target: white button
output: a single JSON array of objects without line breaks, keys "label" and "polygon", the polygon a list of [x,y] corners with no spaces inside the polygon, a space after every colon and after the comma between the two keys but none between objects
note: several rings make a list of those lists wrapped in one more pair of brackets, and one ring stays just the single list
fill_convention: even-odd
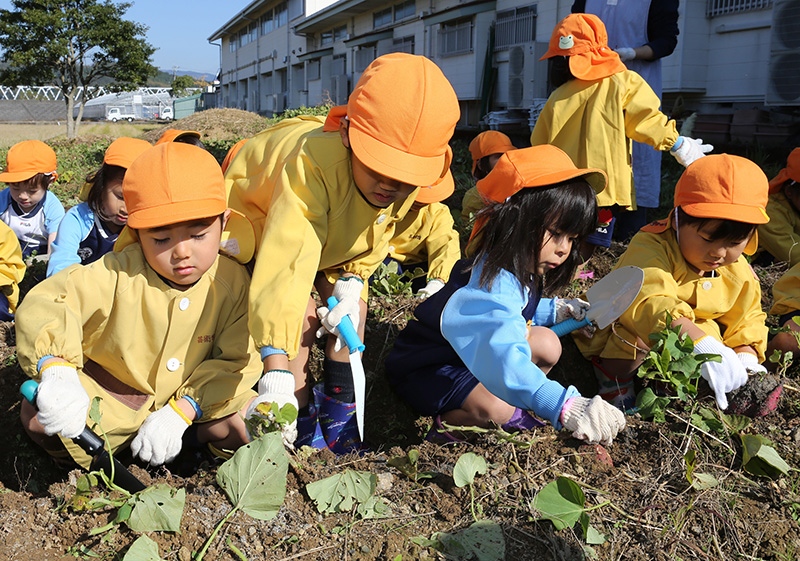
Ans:
[{"label": "white button", "polygon": [[178,358],[171,358],[167,361],[166,365],[167,369],[171,372],[173,372],[179,369],[181,364]]},{"label": "white button", "polygon": [[390,245],[388,249],[389,249],[390,253],[391,252],[395,251],[395,246],[391,245]]},{"label": "white button", "polygon": [[705,290],[709,290],[711,289],[713,285],[712,284],[710,281],[705,281],[704,283],[703,281],[702,288]]},{"label": "white button", "polygon": [[190,300],[187,298],[182,298],[179,303],[179,310],[184,311],[188,308],[190,304]]},{"label": "white button", "polygon": [[386,215],[382,214],[380,214],[377,219],[377,224],[382,224],[386,219],[387,218]]}]

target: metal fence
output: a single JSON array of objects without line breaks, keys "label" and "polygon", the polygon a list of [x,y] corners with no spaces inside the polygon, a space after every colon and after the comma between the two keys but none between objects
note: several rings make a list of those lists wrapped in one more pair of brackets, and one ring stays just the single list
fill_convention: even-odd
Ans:
[{"label": "metal fence", "polygon": [[772,6],[774,0],[707,0],[706,9],[706,16],[710,18],[715,16],[759,10],[768,8]]}]

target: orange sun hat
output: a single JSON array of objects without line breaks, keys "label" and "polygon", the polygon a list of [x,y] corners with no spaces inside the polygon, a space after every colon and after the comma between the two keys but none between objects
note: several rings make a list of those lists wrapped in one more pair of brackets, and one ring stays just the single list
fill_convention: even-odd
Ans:
[{"label": "orange sun hat", "polygon": [[775,193],[781,190],[786,182],[790,180],[800,183],[800,148],[795,148],[788,157],[786,166],[769,182],[769,194]]},{"label": "orange sun hat", "polygon": [[331,108],[323,130],[330,131],[337,130],[342,118],[347,118],[349,142],[354,155],[367,167],[384,176],[415,186],[425,186],[435,184],[449,168],[451,157],[448,145],[460,116],[458,100],[453,87],[436,64],[426,57],[404,53],[393,53],[377,57],[364,71],[350,96],[345,110],[342,106]]},{"label": "orange sun hat", "polygon": [[[116,166],[127,169],[136,158],[150,148],[152,148],[151,144],[141,139],[126,137],[120,137],[113,141],[108,147],[105,152],[103,162],[104,164]],[[92,186],[92,181],[91,177],[83,186],[78,197],[80,201],[86,201]]]},{"label": "orange sun hat", "polygon": [[426,188],[420,188],[414,201],[425,204],[429,204],[443,201],[455,192],[455,182],[451,171],[448,169],[443,177],[438,180],[438,182]]},{"label": "orange sun hat", "polygon": [[577,13],[568,15],[555,28],[550,39],[548,51],[542,56],[540,60],[551,58],[557,56],[569,56],[569,67],[572,75],[581,80],[598,80],[626,70],[626,66],[622,62],[617,53],[608,46],[608,38],[605,26],[599,18],[592,14]]},{"label": "orange sun hat", "polygon": [[478,161],[482,158],[495,154],[501,154],[516,148],[507,135],[498,131],[490,130],[479,133],[469,144],[469,148],[472,158],[472,173],[474,175]]},{"label": "orange sun hat", "polygon": [[0,182],[15,183],[27,180],[41,173],[52,175],[56,180],[58,176],[56,171],[57,165],[57,158],[53,149],[42,141],[36,140],[26,140],[13,145],[8,151],[6,158],[7,164],[5,169],[0,175]]},{"label": "orange sun hat", "polygon": [[180,138],[185,137],[193,137],[199,140],[202,136],[199,131],[190,130],[166,129],[156,142],[156,145],[169,142],[174,142]]}]

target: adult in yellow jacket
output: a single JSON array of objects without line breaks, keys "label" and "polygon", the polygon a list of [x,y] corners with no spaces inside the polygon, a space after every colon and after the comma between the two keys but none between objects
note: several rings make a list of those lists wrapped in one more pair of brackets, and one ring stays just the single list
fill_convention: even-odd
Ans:
[{"label": "adult in yellow jacket", "polygon": [[770,219],[769,223],[758,226],[760,248],[769,253],[775,260],[788,262],[791,268],[800,262],[800,148],[795,148],[789,155],[786,165],[770,183],[770,194],[766,209]]},{"label": "adult in yellow jacket", "polygon": [[21,416],[26,432],[52,455],[66,459],[65,450],[80,466],[89,467],[91,459],[71,440],[84,429],[91,398],[100,396],[101,426],[114,452],[129,444],[133,453],[150,464],[170,463],[178,454],[185,431],[196,422],[196,439],[216,449],[234,449],[248,441],[244,418],[250,405],[258,400],[252,388],[259,379],[261,363],[247,328],[248,275],[243,265],[219,253],[224,227],[228,245],[242,250],[237,257],[246,262],[252,254],[255,239],[248,221],[227,209],[222,173],[215,159],[205,150],[186,144],[168,143],[149,149],[131,164],[124,179],[124,195],[128,212],[128,229],[117,245],[124,248],[85,266],[73,265],[36,285],[26,296],[17,313],[17,351],[21,367],[33,379],[40,380],[36,406],[23,402]]},{"label": "adult in yellow jacket", "polygon": [[782,332],[778,333],[770,340],[767,351],[767,356],[771,356],[773,351],[778,350],[784,353],[792,352],[796,358],[800,352],[796,336],[800,331],[800,292],[800,263],[791,267],[772,287],[773,303],[770,313],[779,316],[779,325],[790,330],[795,333]]},{"label": "adult in yellow jacket", "polygon": [[[455,92],[438,67],[426,57],[395,53],[379,57],[364,71],[346,105],[333,108],[325,121],[310,116],[287,120],[256,135],[243,146],[225,174],[230,206],[244,213],[255,226],[258,242],[250,299],[250,330],[264,362],[264,382],[282,386],[279,402],[299,404],[301,444],[323,445],[318,438],[316,404],[309,401],[309,354],[321,321],[324,330],[338,335],[338,323],[347,314],[363,338],[367,291],[364,283],[385,257],[388,241],[394,234],[395,223],[404,217],[413,202],[415,189],[436,184],[449,168],[452,153],[448,145],[460,113]],[[340,339],[330,337],[324,366],[325,408],[320,408],[324,440],[337,451],[357,447],[354,411],[354,391],[347,349],[336,344]],[[331,294],[340,301],[336,308],[317,307],[310,293],[315,288],[324,303]]]},{"label": "adult in yellow jacket", "polygon": [[720,408],[727,408],[726,394],[747,382],[747,370],[762,371],[767,341],[766,316],[761,307],[760,283],[742,253],[752,254],[757,246],[756,225],[766,223],[767,180],[759,166],[744,158],[723,154],[705,157],[692,164],[684,171],[675,188],[674,209],[667,219],[650,224],[634,236],[615,267],[634,265],[644,269],[644,284],[635,301],[612,327],[597,331],[592,339],[576,336],[577,345],[585,357],[592,359],[602,395],[625,410],[634,405],[633,377],[648,351],[649,335],[665,328],[668,313],[677,326],[695,342],[695,352],[720,354],[723,362],[704,362],[702,374],[714,391]]},{"label": "adult in yellow jacket", "polygon": [[13,321],[20,294],[19,284],[23,279],[26,269],[20,245],[15,233],[8,225],[0,220],[0,321]]},{"label": "adult in yellow jacket", "polygon": [[[578,166],[603,169],[608,175],[608,186],[598,197],[598,207],[611,207],[615,213],[636,207],[631,154],[632,148],[631,139],[649,145],[658,150],[669,150],[683,166],[687,166],[713,148],[699,140],[679,136],[675,123],[659,110],[660,100],[644,79],[634,71],[627,70],[616,52],[609,48],[605,26],[596,15],[578,13],[567,16],[554,29],[547,52],[541,59],[550,59],[550,77],[554,90],[541,111],[531,135],[531,145],[552,144],[564,150]],[[599,225],[598,231],[589,238],[589,244],[605,247],[610,245],[614,224],[613,220],[608,224]]]}]

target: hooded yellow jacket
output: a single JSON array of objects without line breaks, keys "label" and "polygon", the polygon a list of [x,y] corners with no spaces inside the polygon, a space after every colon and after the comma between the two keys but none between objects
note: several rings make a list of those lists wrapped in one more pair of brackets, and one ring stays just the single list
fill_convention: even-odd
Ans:
[{"label": "hooded yellow jacket", "polygon": [[[37,363],[48,355],[62,357],[78,368],[80,380],[90,397],[101,396],[102,427],[110,439],[112,450],[130,440],[150,413],[164,406],[171,397],[191,396],[203,410],[201,422],[224,417],[241,409],[256,393],[251,389],[261,376],[262,364],[247,330],[247,297],[248,275],[243,266],[223,256],[191,287],[184,291],[170,288],[146,262],[138,244],[132,244],[120,252],[106,254],[102,259],[87,266],[72,266],[41,282],[28,293],[19,307],[16,318],[17,350],[20,365],[30,378],[39,379]],[[88,466],[88,459],[69,441],[64,442],[78,463]]]},{"label": "hooded yellow jacket", "polygon": [[729,266],[718,268],[716,277],[701,277],[690,268],[681,254],[674,231],[670,228],[661,233],[638,232],[632,239],[627,249],[616,264],[617,268],[629,265],[641,267],[644,271],[644,281],[641,291],[634,302],[620,318],[614,327],[616,335],[608,328],[596,332],[593,338],[574,337],[580,350],[587,358],[598,355],[604,358],[634,359],[633,348],[621,341],[619,337],[634,343],[638,337],[648,345],[650,334],[664,330],[666,311],[674,318],[687,317],[706,333],[720,340],[729,347],[749,345],[756,351],[760,362],[764,361],[767,339],[766,315],[761,308],[761,290],[759,281],[743,255]]},{"label": "hooded yellow jacket", "polygon": [[13,230],[0,220],[0,290],[6,295],[9,305],[9,312],[13,314],[15,312],[19,299],[19,284],[23,279],[26,269],[22,256],[20,244]]},{"label": "hooded yellow jacket", "polygon": [[428,263],[427,277],[431,279],[439,279],[445,282],[449,279],[453,265],[461,258],[459,234],[454,228],[454,222],[449,207],[441,203],[431,203],[416,211],[412,210],[396,225],[395,236],[389,243],[389,256],[401,263]]},{"label": "hooded yellow jacket", "polygon": [[615,205],[636,208],[631,157],[632,147],[630,139],[647,144],[661,151],[671,149],[679,136],[675,123],[659,110],[660,102],[655,93],[638,73],[626,70],[596,81],[571,80],[557,88],[549,97],[538,118],[531,136],[531,145],[552,144],[560,148],[569,155],[578,168],[600,168],[608,174],[608,186],[597,197],[598,206],[605,207]]},{"label": "hooded yellow jacket", "polygon": [[769,196],[766,211],[770,219],[768,223],[758,226],[759,246],[774,256],[776,260],[789,262],[790,268],[800,262],[800,214],[795,210],[782,192],[776,192]]},{"label": "hooded yellow jacket", "polygon": [[323,119],[309,116],[285,120],[253,137],[243,147],[225,174],[230,207],[241,212],[250,219],[256,231],[257,251],[250,293],[250,330],[258,348],[269,346],[287,351],[290,360],[297,354],[305,311],[317,272],[336,275],[346,271],[367,280],[385,257],[388,243],[395,231],[395,224],[408,212],[416,193],[385,208],[371,206],[357,189],[352,176],[350,153],[342,143],[339,132],[323,132]]},{"label": "hooded yellow jacket", "polygon": [[774,303],[770,311],[771,314],[782,315],[794,312],[800,312],[800,263],[789,269],[773,286],[772,291]]}]

